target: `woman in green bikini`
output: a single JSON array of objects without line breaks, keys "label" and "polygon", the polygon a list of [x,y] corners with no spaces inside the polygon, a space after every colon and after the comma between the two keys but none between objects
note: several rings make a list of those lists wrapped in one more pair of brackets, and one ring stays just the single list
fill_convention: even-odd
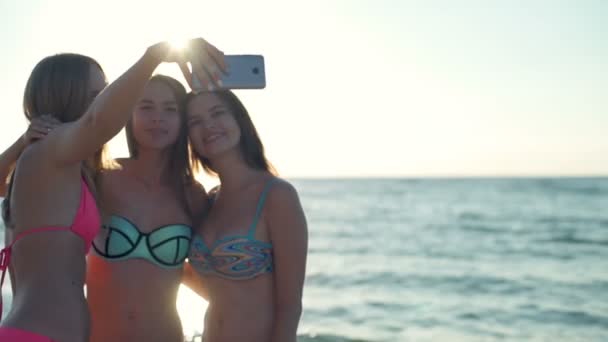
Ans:
[{"label": "woman in green bikini", "polygon": [[193,222],[190,214],[194,208],[205,208],[207,197],[204,188],[194,180],[188,159],[188,141],[185,114],[181,106],[186,92],[183,86],[176,80],[166,76],[155,75],[148,83],[126,128],[127,141],[130,154],[129,158],[116,160],[117,166],[102,173],[100,180],[101,198],[104,205],[105,223],[93,244],[94,252],[89,255],[87,262],[87,298],[92,319],[91,342],[112,341],[183,341],[183,331],[176,307],[178,289],[182,279],[182,270],[192,235],[191,227]]},{"label": "woman in green bikini", "polygon": [[[188,158],[188,137],[182,101],[186,93],[184,87],[177,81],[167,76],[153,76],[147,84],[126,128],[130,157],[115,161],[115,166],[98,174],[100,208],[104,216],[104,226],[94,242],[94,251],[87,258],[87,299],[91,316],[91,341],[114,341],[183,342],[183,332],[176,308],[177,291],[182,279],[183,262],[187,255],[191,237],[193,219],[190,214],[195,209],[197,214],[205,212],[207,197],[204,188],[194,180]],[[28,141],[29,137],[44,138],[45,132],[53,128],[54,122],[35,122],[23,140]],[[19,153],[4,153],[0,159],[0,175],[7,173]],[[223,54],[207,44],[208,53],[221,62]]]}]

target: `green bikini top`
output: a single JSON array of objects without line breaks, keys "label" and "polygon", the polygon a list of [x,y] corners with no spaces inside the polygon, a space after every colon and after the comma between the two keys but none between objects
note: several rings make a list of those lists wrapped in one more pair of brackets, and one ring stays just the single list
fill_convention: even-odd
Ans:
[{"label": "green bikini top", "polygon": [[190,226],[182,224],[172,224],[159,227],[148,233],[142,233],[135,224],[122,216],[112,215],[108,224],[103,225],[102,229],[108,230],[104,245],[99,247],[93,242],[93,246],[97,253],[108,260],[117,261],[135,258],[141,258],[161,267],[170,268],[174,268],[181,267],[188,254],[191,238],[192,240],[192,230]]}]

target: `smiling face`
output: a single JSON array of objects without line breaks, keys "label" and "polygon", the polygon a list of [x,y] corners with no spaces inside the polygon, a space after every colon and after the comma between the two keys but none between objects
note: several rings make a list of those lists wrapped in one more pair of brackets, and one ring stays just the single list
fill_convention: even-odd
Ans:
[{"label": "smiling face", "polygon": [[192,149],[192,164],[195,170],[200,167],[210,174],[217,175],[219,171],[213,167],[213,159],[230,154],[235,158],[230,160],[242,160],[250,169],[265,171],[276,174],[274,169],[265,157],[263,145],[255,127],[247,110],[238,97],[231,90],[218,90],[211,92],[197,93],[191,93],[185,98],[185,103],[190,142]]},{"label": "smiling face", "polygon": [[181,121],[178,104],[172,89],[167,85],[159,81],[151,81],[146,85],[142,96],[138,102],[132,116],[132,130],[134,138],[139,148],[153,149],[162,150],[172,145],[177,141],[180,131],[180,127]]},{"label": "smiling face", "polygon": [[208,159],[212,159],[224,153],[238,148],[241,136],[241,131],[237,122],[227,106],[223,103],[219,97],[213,93],[204,93],[197,96],[189,102],[187,107],[189,134],[192,147],[199,155]]}]

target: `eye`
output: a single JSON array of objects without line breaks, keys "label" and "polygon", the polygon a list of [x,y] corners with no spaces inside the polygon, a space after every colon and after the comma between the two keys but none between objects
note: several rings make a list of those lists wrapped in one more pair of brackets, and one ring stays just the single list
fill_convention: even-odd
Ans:
[{"label": "eye", "polygon": [[226,112],[224,111],[215,111],[211,113],[211,116],[215,118],[216,117],[223,115]]},{"label": "eye", "polygon": [[142,110],[151,110],[152,108],[152,106],[148,105],[143,105],[139,107]]},{"label": "eye", "polygon": [[175,107],[168,107],[164,109],[167,111],[170,112],[177,112],[177,108]]}]

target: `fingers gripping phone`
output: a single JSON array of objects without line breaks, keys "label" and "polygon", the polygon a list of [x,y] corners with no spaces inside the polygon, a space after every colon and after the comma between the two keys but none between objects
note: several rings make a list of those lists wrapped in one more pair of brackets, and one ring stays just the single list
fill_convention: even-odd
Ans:
[{"label": "fingers gripping phone", "polygon": [[[222,89],[262,89],[266,87],[264,57],[261,55],[226,55],[225,60],[227,68],[225,73],[221,75]],[[192,73],[192,83],[195,90],[202,88],[200,80]]]}]

